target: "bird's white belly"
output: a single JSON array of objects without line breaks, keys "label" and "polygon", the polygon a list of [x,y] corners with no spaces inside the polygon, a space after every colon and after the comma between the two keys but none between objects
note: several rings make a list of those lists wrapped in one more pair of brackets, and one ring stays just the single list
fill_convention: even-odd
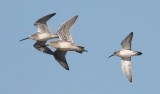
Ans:
[{"label": "bird's white belly", "polygon": [[133,51],[129,50],[123,50],[121,51],[120,51],[119,55],[122,57],[130,57],[135,55],[137,54]]},{"label": "bird's white belly", "polygon": [[51,35],[49,34],[51,33],[43,33],[38,35],[40,41],[45,41],[49,39],[52,39]]},{"label": "bird's white belly", "polygon": [[69,51],[70,50],[71,51],[75,49],[76,49],[76,45],[75,47],[72,43],[68,42],[62,42],[60,43],[59,44],[59,48],[64,50]]}]

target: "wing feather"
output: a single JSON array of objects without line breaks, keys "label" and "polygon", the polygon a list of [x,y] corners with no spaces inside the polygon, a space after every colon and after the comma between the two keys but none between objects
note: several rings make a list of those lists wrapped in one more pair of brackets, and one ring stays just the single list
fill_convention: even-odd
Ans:
[{"label": "wing feather", "polygon": [[133,36],[133,32],[132,32],[122,41],[121,46],[122,44],[122,49],[130,50],[131,48],[131,41]]},{"label": "wing feather", "polygon": [[53,55],[53,52],[46,46],[45,45],[46,41],[38,41],[33,45],[35,49],[36,48],[38,50],[47,54]]},{"label": "wing feather", "polygon": [[65,56],[67,52],[68,51],[56,50],[54,53],[55,60],[56,59],[59,63],[59,64],[65,68],[66,70],[70,70],[69,69]]},{"label": "wing feather", "polygon": [[53,16],[57,13],[53,13],[48,15],[47,15],[37,20],[34,24],[38,29],[37,33],[38,32],[41,32],[39,33],[46,32],[50,32],[50,30],[46,22]]},{"label": "wing feather", "polygon": [[71,28],[75,22],[78,17],[79,16],[75,16],[73,17],[60,26],[56,32],[59,37],[59,40],[68,41],[69,41],[73,42],[72,37],[70,31]]},{"label": "wing feather", "polygon": [[131,57],[127,57],[129,58],[120,58],[122,59],[121,62],[121,67],[122,71],[129,81],[132,82],[132,78],[131,65]]}]

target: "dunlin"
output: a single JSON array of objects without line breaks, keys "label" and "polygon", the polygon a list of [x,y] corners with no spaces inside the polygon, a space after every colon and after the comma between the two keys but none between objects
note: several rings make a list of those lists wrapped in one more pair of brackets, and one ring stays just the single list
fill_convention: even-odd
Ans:
[{"label": "dunlin", "polygon": [[[56,60],[67,70],[69,70],[69,69],[65,56],[68,50],[69,51],[75,51],[79,53],[83,53],[82,52],[87,50],[83,49],[85,48],[81,46],[78,46],[73,42],[72,37],[70,33],[70,30],[72,26],[75,22],[78,17],[79,16],[75,16],[73,17],[60,26],[58,30],[57,31],[57,35],[59,36],[59,40],[57,41],[50,42],[48,45],[53,47],[57,49],[56,50],[53,54]],[[66,34],[63,34],[64,33]]]},{"label": "dunlin", "polygon": [[47,40],[51,39],[58,38],[58,35],[51,32],[46,22],[53,16],[57,13],[54,13],[47,15],[37,20],[34,24],[38,29],[37,33],[34,34],[29,36],[30,37],[25,38],[19,41],[27,40],[25,39],[30,39],[37,40],[37,41],[34,45],[34,46],[36,49],[45,53],[53,55],[53,53],[48,47],[44,46]]},{"label": "dunlin", "polygon": [[119,51],[114,52],[111,56],[108,57],[108,58],[112,56],[117,56],[121,57],[121,68],[124,74],[130,82],[132,82],[132,78],[131,65],[131,56],[135,56],[140,55],[143,53],[136,51],[132,51],[131,48],[131,41],[133,36],[133,32],[132,32],[122,41],[121,46],[122,44],[122,49]]}]

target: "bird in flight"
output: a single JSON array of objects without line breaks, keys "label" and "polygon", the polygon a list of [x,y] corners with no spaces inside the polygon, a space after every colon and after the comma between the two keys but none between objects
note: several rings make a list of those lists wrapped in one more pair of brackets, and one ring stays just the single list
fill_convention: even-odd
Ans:
[{"label": "bird in flight", "polygon": [[51,13],[53,14],[49,14],[37,20],[34,24],[37,28],[38,28],[37,33],[33,34],[28,37],[21,40],[20,41],[26,40],[27,39],[31,39],[36,40],[36,42],[33,46],[38,50],[43,52],[47,54],[53,55],[53,53],[49,48],[45,46],[45,44],[47,41],[47,40],[51,39],[58,38],[58,35],[51,32],[46,22],[53,16],[57,13]]},{"label": "bird in flight", "polygon": [[121,57],[121,65],[120,63],[121,67],[121,68],[124,74],[130,82],[132,82],[132,78],[131,63],[131,56],[135,56],[140,55],[143,53],[136,51],[132,51],[131,48],[131,43],[133,35],[133,32],[132,32],[122,41],[121,46],[122,44],[122,49],[119,51],[114,52],[111,56],[107,57],[109,58],[113,56],[117,56]]},{"label": "bird in flight", "polygon": [[60,64],[61,65],[67,70],[69,70],[69,69],[65,56],[68,50],[69,51],[75,51],[79,53],[81,53],[85,51],[87,52],[88,51],[83,48],[85,47],[79,46],[77,45],[73,42],[72,37],[70,33],[70,30],[73,25],[78,17],[79,16],[75,16],[73,17],[60,26],[57,31],[56,31],[59,38],[59,40],[57,41],[53,41],[47,44],[46,46],[51,46],[55,48],[56,48],[56,52],[55,50],[53,54],[55,58]]}]

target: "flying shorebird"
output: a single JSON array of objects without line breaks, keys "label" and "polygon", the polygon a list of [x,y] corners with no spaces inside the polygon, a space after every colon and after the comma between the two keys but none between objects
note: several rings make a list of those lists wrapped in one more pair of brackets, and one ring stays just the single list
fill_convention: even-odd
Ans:
[{"label": "flying shorebird", "polygon": [[53,13],[48,15],[47,15],[37,20],[34,24],[38,29],[37,33],[34,34],[29,36],[30,37],[25,38],[19,41],[22,41],[28,39],[32,39],[37,41],[34,45],[34,46],[36,49],[45,53],[53,55],[53,53],[49,48],[45,46],[46,41],[50,39],[58,38],[58,35],[51,32],[46,22],[53,16],[57,13]]},{"label": "flying shorebird", "polygon": [[131,41],[133,36],[133,32],[132,32],[122,41],[121,46],[122,44],[122,49],[119,51],[113,52],[115,53],[108,57],[108,58],[112,56],[117,56],[121,57],[121,68],[124,74],[130,82],[132,82],[132,78],[131,65],[131,56],[135,56],[140,55],[143,53],[136,51],[132,51],[131,48]]},{"label": "flying shorebird", "polygon": [[47,47],[48,45],[53,47],[57,49],[56,50],[53,54],[56,60],[67,70],[69,70],[69,69],[65,56],[68,50],[69,51],[75,51],[79,53],[82,53],[84,51],[88,52],[83,48],[85,47],[79,46],[78,46],[73,42],[72,37],[70,33],[70,30],[72,26],[75,22],[78,17],[79,16],[74,16],[74,17],[70,19],[60,26],[58,30],[56,31],[59,38],[59,40],[57,41],[53,41],[46,45]]}]

